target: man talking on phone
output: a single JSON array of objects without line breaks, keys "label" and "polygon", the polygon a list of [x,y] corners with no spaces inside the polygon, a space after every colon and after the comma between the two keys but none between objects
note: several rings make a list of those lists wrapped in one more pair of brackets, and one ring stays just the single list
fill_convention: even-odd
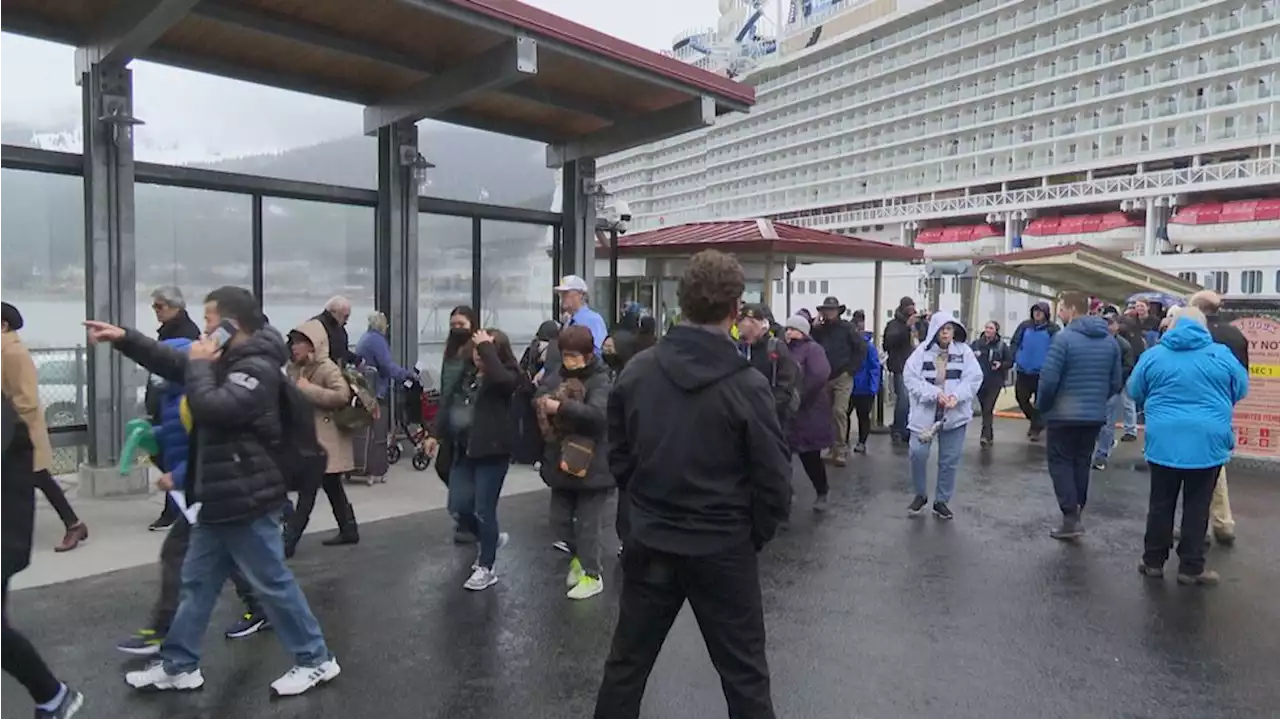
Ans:
[{"label": "man talking on phone", "polygon": [[124,355],[165,380],[184,383],[192,423],[186,488],[188,505],[200,504],[182,571],[182,600],[154,663],[141,670],[126,673],[126,682],[137,689],[194,690],[204,685],[200,664],[202,640],[223,584],[234,568],[240,569],[252,585],[286,651],[292,655],[295,666],[270,686],[280,696],[298,695],[337,676],[341,669],[327,646],[318,623],[289,568],[284,564],[281,516],[286,500],[286,479],[272,457],[272,448],[282,440],[282,369],[289,352],[278,334],[267,328],[256,298],[246,289],[227,286],[213,291],[205,299],[205,335],[184,354],[138,332],[95,321],[86,322],[90,343],[109,342]]}]

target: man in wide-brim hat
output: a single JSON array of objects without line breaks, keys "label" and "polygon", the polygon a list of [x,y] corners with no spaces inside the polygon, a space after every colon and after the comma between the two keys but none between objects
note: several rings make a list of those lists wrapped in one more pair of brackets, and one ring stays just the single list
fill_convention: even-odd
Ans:
[{"label": "man in wide-brim hat", "polygon": [[831,449],[830,458],[837,466],[843,466],[847,462],[848,448],[845,438],[848,433],[848,408],[851,401],[853,378],[859,370],[867,355],[867,344],[855,325],[841,318],[847,309],[836,297],[827,297],[818,308],[819,320],[812,330],[810,335],[825,351],[831,367],[831,373],[827,387],[832,399],[832,416],[836,440]]}]

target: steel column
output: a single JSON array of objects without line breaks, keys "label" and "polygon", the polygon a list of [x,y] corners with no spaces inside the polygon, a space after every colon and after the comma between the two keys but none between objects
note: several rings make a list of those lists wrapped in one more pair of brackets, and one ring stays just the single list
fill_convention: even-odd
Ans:
[{"label": "steel column", "polygon": [[1145,203],[1146,210],[1145,215],[1145,229],[1143,251],[1143,255],[1149,257],[1157,254],[1158,242],[1157,235],[1158,219],[1157,215],[1158,209],[1155,203],[1154,199],[1147,199]]},{"label": "steel column", "polygon": [[[130,328],[136,325],[133,135],[131,71],[120,66],[110,67],[93,64],[82,76],[82,111],[84,154],[84,195],[86,290],[86,317]],[[88,400],[89,465],[108,466],[118,462],[126,422],[135,411],[132,365],[107,345],[98,345],[88,352],[89,395]]]},{"label": "steel column", "polygon": [[264,289],[265,282],[264,275],[263,206],[263,197],[260,193],[256,193],[251,196],[251,258],[252,289],[261,309],[263,305]]},{"label": "steel column", "polygon": [[402,161],[401,146],[418,147],[418,129],[413,123],[400,123],[378,129],[378,199],[375,234],[375,296],[377,309],[387,315],[390,326],[389,339],[395,361],[405,367],[413,367],[418,359],[418,186],[413,167]]},{"label": "steel column", "polygon": [[[557,283],[562,275],[562,244],[563,232],[561,223],[552,227],[552,246],[551,250],[552,270],[552,284]],[[559,295],[550,291],[551,299],[552,317],[558,320],[561,311]]]},{"label": "steel column", "polygon": [[562,174],[562,200],[563,228],[560,235],[561,255],[560,272],[564,275],[575,274],[583,278],[590,289],[594,288],[596,210],[593,197],[587,193],[587,186],[595,183],[595,159],[580,159],[564,164]]},{"label": "steel column", "polygon": [[482,309],[483,295],[483,278],[482,263],[483,257],[482,234],[482,220],[474,216],[471,221],[471,267],[472,271],[471,286],[471,304],[475,314],[483,327],[485,323],[483,317]]}]

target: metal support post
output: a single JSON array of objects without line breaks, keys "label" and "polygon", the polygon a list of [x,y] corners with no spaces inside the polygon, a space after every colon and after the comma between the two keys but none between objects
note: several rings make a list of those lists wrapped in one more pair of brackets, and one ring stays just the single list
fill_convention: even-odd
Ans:
[{"label": "metal support post", "polygon": [[1147,257],[1153,256],[1157,254],[1158,242],[1157,236],[1158,218],[1157,214],[1158,209],[1155,203],[1154,199],[1147,199],[1145,205],[1146,209],[1145,214],[1145,229],[1144,238],[1143,255]]},{"label": "metal support post", "polygon": [[608,325],[611,332],[616,329],[621,318],[620,288],[619,269],[619,258],[618,231],[616,227],[611,227],[608,232],[609,242],[609,277],[610,295]]},{"label": "metal support post", "polygon": [[265,285],[263,223],[263,197],[261,193],[254,193],[251,197],[251,258],[252,289],[261,309],[263,307],[264,285]]},{"label": "metal support post", "polygon": [[[562,242],[563,233],[561,225],[557,225],[552,228],[552,282],[554,286],[562,275]],[[551,299],[552,318],[559,319],[561,312],[559,296],[553,292],[549,292]]]},{"label": "metal support post", "polygon": [[482,326],[487,326],[483,314],[483,270],[482,219],[473,216],[471,226],[471,268],[472,272],[471,285],[471,300],[472,308]]},{"label": "metal support post", "polygon": [[[883,261],[874,261],[872,337],[871,342],[872,348],[880,343],[883,335]],[[882,369],[887,362],[887,355],[881,351],[881,362],[882,374],[880,388],[875,401],[875,414],[873,427],[884,427],[885,378],[889,375]]]},{"label": "metal support post", "polygon": [[[86,285],[86,317],[128,327],[136,325],[133,126],[131,72],[122,66],[91,65],[81,78],[84,151],[84,190]],[[138,375],[132,363],[106,345],[98,345],[88,352],[88,409],[89,467],[84,470],[91,496],[147,491],[144,473],[140,489],[117,475],[113,480],[105,468],[117,466],[123,444],[125,423],[137,415],[136,388]]]},{"label": "metal support post", "polygon": [[595,159],[580,159],[564,164],[562,174],[562,195],[563,229],[561,235],[561,272],[565,275],[574,274],[583,278],[588,288],[594,288],[596,210],[593,197],[588,194],[586,186],[595,182]]},{"label": "metal support post", "polygon": [[375,291],[377,308],[388,317],[390,328],[389,339],[394,359],[403,366],[412,368],[418,361],[418,179],[415,175],[419,131],[413,123],[398,123],[378,129],[378,204],[376,212],[375,245]]}]

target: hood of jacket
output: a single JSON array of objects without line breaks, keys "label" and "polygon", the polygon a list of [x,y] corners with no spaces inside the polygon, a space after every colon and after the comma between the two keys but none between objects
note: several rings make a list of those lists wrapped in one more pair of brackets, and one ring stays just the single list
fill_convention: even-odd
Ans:
[{"label": "hood of jacket", "polygon": [[287,345],[278,332],[268,327],[251,334],[243,343],[229,347],[220,359],[220,363],[229,363],[236,360],[254,356],[261,356],[267,358],[275,367],[283,367],[290,358],[290,353]]},{"label": "hood of jacket", "polygon": [[535,339],[540,341],[547,342],[557,338],[561,329],[559,324],[552,320],[547,320],[540,324],[535,335]]},{"label": "hood of jacket", "polygon": [[1092,315],[1075,318],[1067,325],[1067,329],[1072,330],[1093,338],[1109,336],[1110,332],[1107,322],[1100,317]]},{"label": "hood of jacket", "polygon": [[967,330],[962,321],[952,316],[950,310],[942,310],[934,313],[930,320],[923,344],[927,346],[932,345],[939,330],[947,324],[952,324],[956,327],[953,336],[953,342],[967,343]]},{"label": "hood of jacket", "polygon": [[1188,318],[1179,318],[1173,327],[1164,334],[1159,341],[1161,345],[1173,351],[1187,351],[1200,349],[1213,343],[1212,335],[1206,327]]},{"label": "hood of jacket", "polygon": [[741,356],[730,337],[718,330],[682,324],[673,327],[656,347],[658,364],[665,375],[676,385],[687,392],[696,392],[750,366],[747,360]]},{"label": "hood of jacket", "polygon": [[313,319],[302,323],[293,330],[307,338],[314,347],[314,360],[329,357],[329,343],[328,334],[321,320]]},{"label": "hood of jacket", "polygon": [[1052,320],[1051,308],[1048,302],[1041,301],[1032,305],[1029,312],[1029,319],[1035,324],[1035,311],[1038,309],[1042,311],[1045,319],[1040,323],[1036,323],[1038,326],[1044,324],[1050,324]]}]

